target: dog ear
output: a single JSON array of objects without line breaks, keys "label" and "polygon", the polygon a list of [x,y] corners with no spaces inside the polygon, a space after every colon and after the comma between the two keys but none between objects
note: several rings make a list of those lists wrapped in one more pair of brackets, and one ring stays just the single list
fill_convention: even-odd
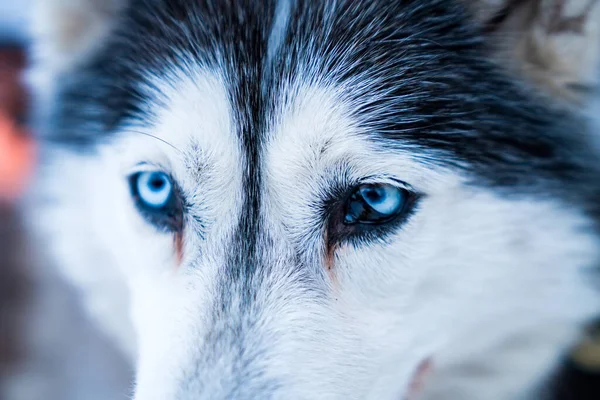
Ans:
[{"label": "dog ear", "polygon": [[489,36],[492,47],[499,61],[511,70],[524,76],[540,88],[561,99],[577,103],[583,101],[588,93],[593,92],[600,83],[600,0],[461,0],[466,2],[478,22]]},{"label": "dog ear", "polygon": [[121,9],[125,6],[126,0],[35,0],[33,7],[32,32],[34,40],[34,54],[36,61],[40,66],[54,73],[63,72],[71,67],[75,62],[83,57],[102,41],[114,25]]}]

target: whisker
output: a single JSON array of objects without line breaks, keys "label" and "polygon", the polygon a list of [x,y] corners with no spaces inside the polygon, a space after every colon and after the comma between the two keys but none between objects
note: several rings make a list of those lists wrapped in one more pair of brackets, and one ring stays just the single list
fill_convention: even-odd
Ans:
[{"label": "whisker", "polygon": [[135,133],[150,137],[159,141],[169,146],[181,154],[183,154],[183,152],[175,146],[167,141],[156,136],[145,132],[134,130],[127,130],[128,132]]}]

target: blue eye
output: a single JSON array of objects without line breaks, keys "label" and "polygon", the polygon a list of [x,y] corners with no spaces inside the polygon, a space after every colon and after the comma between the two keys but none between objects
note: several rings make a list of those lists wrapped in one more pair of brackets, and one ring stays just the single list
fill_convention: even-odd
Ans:
[{"label": "blue eye", "polygon": [[140,212],[148,221],[159,229],[174,232],[181,232],[183,224],[183,209],[182,202],[173,182],[170,177],[166,173],[158,171],[151,171],[147,172],[141,172],[130,176],[129,180],[131,192],[137,207]]},{"label": "blue eye", "polygon": [[405,190],[389,184],[365,184],[358,187],[347,201],[346,206],[346,211],[344,219],[344,224],[377,224],[386,222],[403,212],[408,201],[409,193]]},{"label": "blue eye", "polygon": [[144,172],[137,175],[136,182],[135,182],[138,195],[141,202],[148,207],[156,209],[162,208],[166,206],[172,194],[173,187],[169,177],[164,172]]}]

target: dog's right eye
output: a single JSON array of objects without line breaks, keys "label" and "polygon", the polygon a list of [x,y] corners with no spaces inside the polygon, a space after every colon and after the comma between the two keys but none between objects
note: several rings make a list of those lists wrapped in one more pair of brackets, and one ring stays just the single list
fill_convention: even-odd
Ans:
[{"label": "dog's right eye", "polygon": [[175,232],[179,232],[182,228],[183,212],[180,199],[177,193],[175,185],[171,178],[165,172],[155,171],[148,171],[134,174],[129,179],[131,193],[138,209],[143,216],[151,223],[160,229]]}]

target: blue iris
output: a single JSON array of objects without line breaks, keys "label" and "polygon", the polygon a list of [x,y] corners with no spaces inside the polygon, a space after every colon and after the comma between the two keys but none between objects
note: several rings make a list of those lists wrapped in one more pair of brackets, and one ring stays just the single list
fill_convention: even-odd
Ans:
[{"label": "blue iris", "polygon": [[173,185],[168,175],[162,172],[142,172],[135,176],[135,185],[138,196],[141,203],[149,208],[158,209],[166,207],[172,195],[173,189]]},{"label": "blue iris", "polygon": [[354,224],[358,223],[367,224],[375,224],[387,222],[401,213],[405,208],[408,197],[407,191],[389,184],[366,184],[358,187],[351,196],[346,205],[346,214],[344,220],[345,224]]},{"label": "blue iris", "polygon": [[396,187],[389,185],[373,186],[375,185],[365,185],[359,188],[360,193],[365,202],[375,211],[380,214],[389,216],[394,214],[401,207],[404,200],[403,193]]}]

